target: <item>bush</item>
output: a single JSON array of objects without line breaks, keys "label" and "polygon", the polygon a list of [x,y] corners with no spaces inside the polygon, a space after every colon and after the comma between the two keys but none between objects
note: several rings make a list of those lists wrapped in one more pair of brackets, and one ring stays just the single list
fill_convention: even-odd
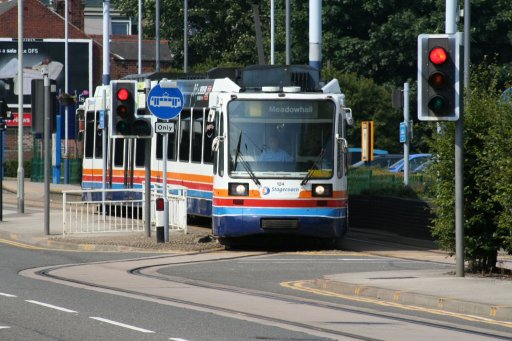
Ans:
[{"label": "bush", "polygon": [[[497,253],[502,246],[509,254],[512,250],[510,241],[512,220],[510,198],[512,194],[512,156],[509,150],[512,140],[512,130],[509,123],[512,119],[512,107],[508,104],[499,101],[500,92],[496,90],[500,69],[494,66],[483,65],[473,72],[471,96],[465,107],[464,148],[464,243],[465,257],[469,262],[471,271],[493,271],[496,265]],[[432,201],[436,218],[433,222],[433,234],[442,248],[455,253],[455,200],[454,177],[454,136],[455,127],[453,123],[443,122],[441,126],[441,133],[435,133],[427,142],[436,158],[428,171],[431,177],[437,179],[433,184]]]},{"label": "bush", "polygon": [[[18,176],[17,171],[18,173],[18,160],[7,160],[5,161],[4,176],[7,177],[16,177]],[[32,161],[30,160],[24,160],[24,174],[25,178],[30,178],[31,174],[31,169]]]}]

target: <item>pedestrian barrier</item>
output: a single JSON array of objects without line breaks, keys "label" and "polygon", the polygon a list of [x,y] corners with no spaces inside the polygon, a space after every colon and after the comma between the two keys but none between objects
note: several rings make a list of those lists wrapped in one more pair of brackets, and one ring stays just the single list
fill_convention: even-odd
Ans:
[{"label": "pedestrian barrier", "polygon": [[[186,187],[175,185],[167,185],[167,196],[169,203],[169,229],[172,231],[179,231],[187,234],[187,191]],[[153,229],[154,231],[156,228],[157,217],[156,208],[156,199],[163,197],[163,185],[159,183],[152,186],[151,195],[151,218]],[[143,186],[144,188],[144,181]]]},{"label": "pedestrian barrier", "polygon": [[[92,189],[90,190],[73,190],[63,191],[63,234],[82,234],[128,232],[143,232],[145,228],[144,217],[144,191],[140,189]],[[187,232],[187,221],[186,190],[170,189],[169,200],[169,228],[173,230]],[[153,231],[155,228],[155,199],[163,194],[158,188],[151,192],[151,224]]]}]

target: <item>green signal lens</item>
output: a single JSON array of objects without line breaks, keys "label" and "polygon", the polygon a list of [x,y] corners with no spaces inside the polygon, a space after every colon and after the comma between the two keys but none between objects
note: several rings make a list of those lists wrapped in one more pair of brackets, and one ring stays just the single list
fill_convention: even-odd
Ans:
[{"label": "green signal lens", "polygon": [[118,123],[117,121],[116,128],[117,132],[121,133],[119,134],[124,134],[128,133],[128,123],[124,121],[119,121]]},{"label": "green signal lens", "polygon": [[443,111],[447,104],[446,99],[440,96],[435,96],[429,100],[428,104],[428,108],[434,112],[435,113],[440,113]]}]

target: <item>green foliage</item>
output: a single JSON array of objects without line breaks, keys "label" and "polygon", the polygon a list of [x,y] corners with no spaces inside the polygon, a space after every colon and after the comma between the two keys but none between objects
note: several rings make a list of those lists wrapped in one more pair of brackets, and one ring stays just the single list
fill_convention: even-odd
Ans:
[{"label": "green foliage", "polygon": [[409,185],[405,187],[402,173],[392,173],[382,168],[368,167],[358,167],[354,168],[350,168],[348,174],[348,184],[349,194],[359,194],[379,196],[386,196],[416,199],[425,199],[425,191],[429,182],[427,178],[422,175],[411,174],[409,180]]},{"label": "green foliage", "polygon": [[[7,160],[5,161],[4,176],[7,177],[17,177],[18,161],[16,160]],[[24,163],[24,173],[26,178],[30,178],[31,171],[31,167],[32,163],[31,160],[25,160]]]},{"label": "green foliage", "polygon": [[[445,0],[392,1],[370,0],[333,0],[323,2],[322,30],[323,34],[322,51],[324,65],[330,65],[340,71],[370,78],[379,84],[399,86],[416,78],[417,35],[421,33],[443,33],[445,28]],[[257,62],[257,53],[252,2],[259,5],[265,60],[270,62],[270,1],[232,1],[222,0],[214,1],[196,0],[188,3],[188,64],[193,71],[196,65],[211,60],[214,64],[233,63],[240,65],[249,65]],[[479,0],[472,2],[472,13],[479,13],[472,16],[471,47],[471,60],[478,65],[487,56],[498,55],[498,64],[508,64],[512,58],[512,11],[509,0]],[[183,0],[160,0],[160,37],[168,41],[173,57],[173,67],[181,69],[183,64]],[[308,63],[309,47],[308,1],[291,0],[291,61],[295,64]],[[275,64],[285,64],[285,1],[275,1]],[[143,2],[143,33],[145,38],[155,38],[155,1]],[[130,16],[137,17],[137,2],[129,0],[112,0],[113,6]],[[459,20],[458,30],[462,31],[463,20]]]},{"label": "green foliage", "polygon": [[377,84],[371,79],[360,77],[353,73],[349,74],[337,71],[332,68],[324,68],[324,77],[327,79],[337,78],[339,82],[343,92],[346,96],[346,105],[352,109],[354,118],[354,125],[348,132],[348,140],[350,146],[359,147],[361,142],[361,121],[374,120],[375,140],[375,148],[384,149],[395,153],[399,152],[400,146],[397,133],[400,122],[403,116],[395,111],[391,106],[391,89]]},{"label": "green foliage", "polygon": [[[484,64],[473,71],[471,95],[465,109],[464,150],[464,200],[465,256],[470,262],[473,271],[489,271],[495,267],[498,250],[502,247],[509,252],[512,252],[511,244],[507,243],[511,230],[509,215],[512,207],[509,202],[512,191],[511,171],[512,159],[509,147],[512,142],[512,131],[509,124],[512,118],[511,105],[498,101],[500,93],[495,89],[499,82],[500,68],[495,65]],[[434,221],[433,234],[442,248],[454,252],[455,248],[454,228],[455,224],[454,173],[454,123],[445,123],[440,125],[442,131],[433,135],[428,141],[432,154],[436,155],[435,161],[427,171],[437,181],[433,184],[435,196],[431,199],[434,205],[436,217]]]}]

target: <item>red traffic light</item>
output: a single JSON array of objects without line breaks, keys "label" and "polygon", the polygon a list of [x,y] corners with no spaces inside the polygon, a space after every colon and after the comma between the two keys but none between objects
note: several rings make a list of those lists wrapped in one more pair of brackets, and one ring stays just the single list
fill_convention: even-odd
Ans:
[{"label": "red traffic light", "polygon": [[125,101],[129,99],[130,95],[130,92],[125,88],[120,88],[117,92],[116,97],[117,95],[117,99],[121,101]]},{"label": "red traffic light", "polygon": [[436,47],[431,50],[429,54],[429,58],[432,63],[436,65],[439,65],[445,63],[448,57],[448,55],[445,49],[441,47]]}]

